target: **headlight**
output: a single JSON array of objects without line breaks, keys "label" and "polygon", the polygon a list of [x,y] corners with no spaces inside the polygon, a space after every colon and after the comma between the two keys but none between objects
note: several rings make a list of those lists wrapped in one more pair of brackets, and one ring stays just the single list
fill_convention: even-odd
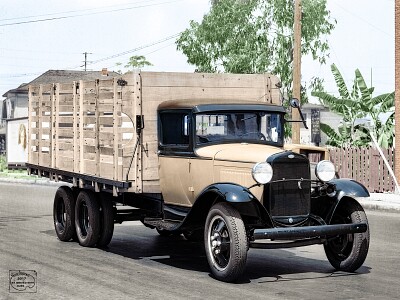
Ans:
[{"label": "headlight", "polygon": [[335,177],[335,167],[331,162],[327,160],[323,160],[318,163],[315,169],[315,173],[316,175],[321,181],[326,182],[330,181],[331,180]]},{"label": "headlight", "polygon": [[269,182],[272,178],[273,174],[273,172],[272,168],[270,164],[266,162],[260,162],[262,163],[258,163],[253,167],[252,172],[253,179],[258,183],[261,184],[265,184]]}]

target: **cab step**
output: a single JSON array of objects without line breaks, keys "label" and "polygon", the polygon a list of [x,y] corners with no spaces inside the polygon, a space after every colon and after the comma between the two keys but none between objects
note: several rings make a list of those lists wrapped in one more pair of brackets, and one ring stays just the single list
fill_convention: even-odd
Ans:
[{"label": "cab step", "polygon": [[182,223],[182,222],[170,220],[159,218],[145,218],[143,221],[144,224],[150,227],[152,227],[156,228],[160,230],[174,231],[178,229]]}]

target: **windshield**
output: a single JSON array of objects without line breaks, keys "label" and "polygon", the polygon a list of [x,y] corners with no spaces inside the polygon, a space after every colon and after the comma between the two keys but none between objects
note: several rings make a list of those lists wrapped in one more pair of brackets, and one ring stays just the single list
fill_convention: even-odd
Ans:
[{"label": "windshield", "polygon": [[208,114],[196,114],[196,144],[199,145],[207,143],[226,142],[252,142],[273,144],[275,143],[281,145],[283,144],[283,134],[282,121],[283,115],[279,113],[258,111],[259,112],[228,112]]}]

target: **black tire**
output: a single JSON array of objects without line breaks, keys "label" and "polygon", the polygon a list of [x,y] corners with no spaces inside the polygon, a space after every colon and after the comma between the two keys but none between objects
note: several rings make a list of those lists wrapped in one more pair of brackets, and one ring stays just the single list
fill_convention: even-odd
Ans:
[{"label": "black tire", "polygon": [[99,196],[100,201],[100,205],[101,209],[100,216],[101,221],[100,222],[100,231],[99,238],[97,242],[97,247],[103,247],[107,246],[110,242],[112,238],[114,229],[114,209],[112,199],[103,193]]},{"label": "black tire", "polygon": [[53,208],[53,217],[55,229],[56,234],[60,241],[68,241],[72,239],[75,233],[75,227],[74,223],[75,215],[75,199],[72,190],[66,186],[62,186],[57,189],[54,199]]},{"label": "black tire", "polygon": [[227,282],[235,281],[243,272],[245,268],[247,258],[248,242],[245,227],[242,219],[238,211],[229,204],[224,202],[215,204],[211,209],[208,214],[205,225],[204,237],[205,249],[208,262],[212,273],[216,279]]},{"label": "black tire", "polygon": [[83,190],[78,195],[75,207],[75,222],[76,232],[80,246],[90,247],[94,246],[97,242],[99,238],[100,230],[100,207],[96,195],[92,192],[88,190]]},{"label": "black tire", "polygon": [[[368,227],[366,232],[343,235],[328,241],[324,246],[325,252],[328,259],[331,264],[335,269],[348,272],[353,272],[359,268],[364,262],[368,254],[370,235]],[[350,201],[340,205],[334,215],[331,224],[355,223],[368,222],[366,215],[361,205],[356,202]]]}]

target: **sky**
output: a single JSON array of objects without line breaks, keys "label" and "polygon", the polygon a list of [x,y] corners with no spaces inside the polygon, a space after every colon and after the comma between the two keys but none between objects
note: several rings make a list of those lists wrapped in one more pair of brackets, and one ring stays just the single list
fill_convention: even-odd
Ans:
[{"label": "sky", "polygon": [[[131,55],[144,55],[154,66],[144,68],[149,71],[168,71],[193,72],[195,67],[188,64],[185,56],[177,50],[174,42],[178,33],[189,27],[190,20],[200,21],[210,8],[209,0],[40,0],[0,0],[0,96],[23,83],[29,82],[48,70],[83,70],[84,53],[87,52],[88,70],[100,70],[104,68],[117,71],[122,68],[115,65],[127,62]],[[335,94],[337,90],[330,68],[331,63],[335,63],[350,87],[354,78],[354,72],[358,67],[368,83],[375,87],[375,95],[394,91],[394,0],[328,0],[328,8],[337,22],[336,28],[328,38],[330,49],[330,56],[326,65],[321,66],[307,57],[302,57],[302,82],[306,84],[313,76],[324,78],[326,91]]]}]

